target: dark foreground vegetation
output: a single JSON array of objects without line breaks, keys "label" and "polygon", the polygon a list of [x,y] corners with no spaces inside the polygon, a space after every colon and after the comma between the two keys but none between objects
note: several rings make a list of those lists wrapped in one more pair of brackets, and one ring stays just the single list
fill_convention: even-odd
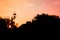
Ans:
[{"label": "dark foreground vegetation", "polygon": [[[13,28],[8,28],[9,20],[9,19],[0,18],[0,32],[60,32],[60,18],[57,16],[53,15],[41,14],[43,15],[36,14],[38,15],[31,20],[33,21],[27,21],[26,24],[23,24],[18,28],[17,29],[15,25],[13,25]],[[14,22],[13,21],[13,23],[14,23]]]}]

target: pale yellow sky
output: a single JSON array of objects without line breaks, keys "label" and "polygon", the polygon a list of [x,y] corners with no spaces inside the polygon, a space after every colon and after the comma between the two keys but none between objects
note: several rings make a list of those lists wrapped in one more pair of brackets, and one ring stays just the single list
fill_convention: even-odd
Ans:
[{"label": "pale yellow sky", "polygon": [[36,14],[41,14],[43,12],[56,15],[60,15],[59,12],[60,14],[60,0],[0,0],[0,16],[4,17],[7,16],[11,17],[14,12],[15,11],[17,15],[16,22],[20,25],[26,22],[27,21],[28,21],[32,20],[35,15],[36,17]]}]

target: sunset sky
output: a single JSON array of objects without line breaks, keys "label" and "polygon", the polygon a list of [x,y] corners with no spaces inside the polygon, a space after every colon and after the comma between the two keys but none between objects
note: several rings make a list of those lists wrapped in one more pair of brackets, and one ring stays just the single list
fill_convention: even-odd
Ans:
[{"label": "sunset sky", "polygon": [[20,25],[26,22],[27,21],[29,21],[33,19],[35,15],[36,17],[36,14],[47,13],[51,15],[52,13],[52,15],[56,15],[60,16],[60,0],[0,0],[0,16],[4,17],[7,16],[11,17],[14,12],[16,12],[17,15],[16,22],[17,23]]}]

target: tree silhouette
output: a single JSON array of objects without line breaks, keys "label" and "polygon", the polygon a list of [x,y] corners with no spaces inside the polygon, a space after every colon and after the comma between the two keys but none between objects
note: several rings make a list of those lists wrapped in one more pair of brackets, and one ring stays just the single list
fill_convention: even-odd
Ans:
[{"label": "tree silhouette", "polygon": [[0,32],[5,31],[6,31],[7,27],[7,24],[6,19],[4,19],[0,18]]},{"label": "tree silhouette", "polygon": [[40,15],[38,13],[36,17],[33,17],[35,18],[31,21],[33,22],[28,22],[25,24],[24,24],[21,26],[20,26],[19,30],[20,28],[20,32],[60,32],[60,18],[58,16],[52,15],[48,15],[44,14]]},{"label": "tree silhouette", "polygon": [[11,20],[7,18],[0,18],[0,32],[14,32],[15,29],[17,29],[15,25],[12,26],[15,28],[9,28],[10,22]]},{"label": "tree silhouette", "polygon": [[[57,16],[53,15],[43,14],[42,15],[36,14],[38,15],[34,17],[32,21],[27,21],[26,24],[22,24],[19,28],[15,28],[17,27],[14,25],[16,23],[12,20],[16,18],[16,14],[13,14],[14,16],[11,20],[6,18],[1,18],[0,16],[0,32],[60,32],[60,18]],[[13,28],[8,28],[8,27],[10,24]],[[12,25],[13,25],[13,26],[12,26]]]}]

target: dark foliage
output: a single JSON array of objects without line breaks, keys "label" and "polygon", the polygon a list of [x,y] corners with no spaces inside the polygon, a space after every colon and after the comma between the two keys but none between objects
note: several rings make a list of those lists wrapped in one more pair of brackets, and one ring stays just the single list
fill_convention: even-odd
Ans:
[{"label": "dark foliage", "polygon": [[60,18],[58,16],[50,15],[44,15],[46,14],[39,15],[39,14],[31,21],[33,22],[27,22],[27,23],[22,25],[19,29],[20,29],[20,32],[60,32]]},{"label": "dark foliage", "polygon": [[0,32],[15,32],[16,28],[17,29],[15,25],[14,28],[8,28],[8,27],[10,20],[11,19],[4,18],[0,18]]},{"label": "dark foliage", "polygon": [[34,18],[32,21],[31,23],[31,21],[27,21],[26,24],[22,24],[19,28],[13,28],[9,29],[7,28],[7,24],[6,19],[4,19],[0,18],[0,32],[60,32],[60,18],[58,16],[52,15],[41,14],[43,15],[36,14],[38,15],[35,17]]}]

